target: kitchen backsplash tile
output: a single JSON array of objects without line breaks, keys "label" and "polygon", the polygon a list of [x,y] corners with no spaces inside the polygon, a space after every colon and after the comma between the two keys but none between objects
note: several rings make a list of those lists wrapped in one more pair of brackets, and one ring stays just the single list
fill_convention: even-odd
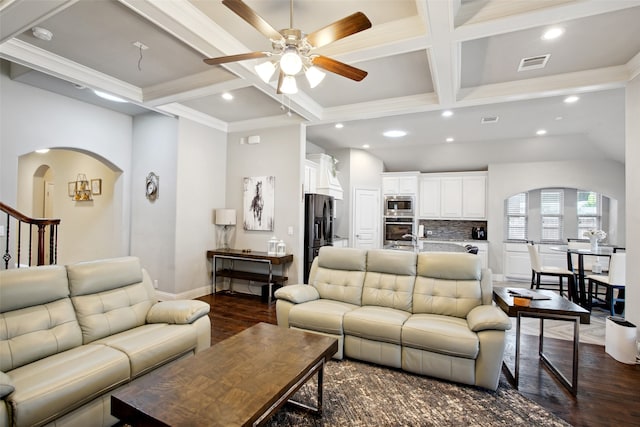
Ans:
[{"label": "kitchen backsplash tile", "polygon": [[[423,220],[419,220],[419,225],[423,225],[424,229],[424,236],[418,236],[436,240],[448,240],[452,239],[459,240],[472,240],[472,227],[484,227],[487,231],[487,221],[446,220]],[[427,231],[431,231],[433,234],[427,234]]]}]

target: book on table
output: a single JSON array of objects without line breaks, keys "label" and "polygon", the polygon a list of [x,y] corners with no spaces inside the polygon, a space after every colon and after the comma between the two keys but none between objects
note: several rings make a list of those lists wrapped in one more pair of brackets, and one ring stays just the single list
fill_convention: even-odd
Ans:
[{"label": "book on table", "polygon": [[533,290],[516,288],[516,289],[510,288],[508,292],[510,296],[515,297],[527,298],[534,300],[550,300],[551,298],[550,296]]}]

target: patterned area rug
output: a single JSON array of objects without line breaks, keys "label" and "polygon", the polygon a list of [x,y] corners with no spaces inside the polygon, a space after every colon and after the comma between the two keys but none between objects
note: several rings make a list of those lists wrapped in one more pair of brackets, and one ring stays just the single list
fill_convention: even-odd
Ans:
[{"label": "patterned area rug", "polygon": [[[367,426],[564,426],[568,424],[542,407],[521,395],[507,383],[501,381],[498,390],[493,392],[475,387],[465,386],[407,373],[393,369],[350,360],[336,361],[332,360],[325,366],[324,381],[323,414],[321,418],[287,404],[267,422],[270,427],[291,426],[346,426],[350,427]],[[293,399],[316,406],[316,376],[300,389]]]}]

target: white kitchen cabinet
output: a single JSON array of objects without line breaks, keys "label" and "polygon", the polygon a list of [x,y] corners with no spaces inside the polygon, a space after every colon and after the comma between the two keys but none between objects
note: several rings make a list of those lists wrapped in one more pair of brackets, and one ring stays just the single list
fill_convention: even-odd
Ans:
[{"label": "white kitchen cabinet", "polygon": [[486,173],[478,172],[457,173],[422,174],[420,181],[420,188],[418,204],[420,218],[443,219],[486,220],[486,191],[487,180]]},{"label": "white kitchen cabinet", "polygon": [[530,281],[532,273],[529,255],[526,243],[504,243],[504,249],[503,260],[504,276],[509,279]]},{"label": "white kitchen cabinet", "polygon": [[402,174],[393,174],[385,173],[382,177],[382,182],[383,194],[388,195],[416,195],[418,191],[418,178],[417,173],[411,173],[410,175]]},{"label": "white kitchen cabinet", "polygon": [[463,197],[462,188],[462,178],[454,177],[441,178],[441,217],[446,219],[461,218],[462,216]]},{"label": "white kitchen cabinet", "polygon": [[419,203],[419,216],[422,217],[435,218],[440,217],[440,198],[441,200],[440,191],[440,178],[421,178],[420,182]]},{"label": "white kitchen cabinet", "polygon": [[486,176],[482,175],[483,176],[464,176],[462,179],[462,217],[466,219],[486,219]]},{"label": "white kitchen cabinet", "polygon": [[305,173],[304,178],[304,193],[315,193],[317,190],[317,184],[318,164],[309,160],[306,160],[304,169]]}]

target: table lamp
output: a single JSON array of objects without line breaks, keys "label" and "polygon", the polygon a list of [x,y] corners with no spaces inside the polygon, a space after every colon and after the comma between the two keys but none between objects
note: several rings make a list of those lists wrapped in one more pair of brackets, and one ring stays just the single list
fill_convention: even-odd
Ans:
[{"label": "table lamp", "polygon": [[222,249],[230,249],[229,242],[229,228],[236,225],[236,209],[215,209],[215,218],[214,222],[216,226],[217,225],[222,226],[221,241],[222,245]]}]

